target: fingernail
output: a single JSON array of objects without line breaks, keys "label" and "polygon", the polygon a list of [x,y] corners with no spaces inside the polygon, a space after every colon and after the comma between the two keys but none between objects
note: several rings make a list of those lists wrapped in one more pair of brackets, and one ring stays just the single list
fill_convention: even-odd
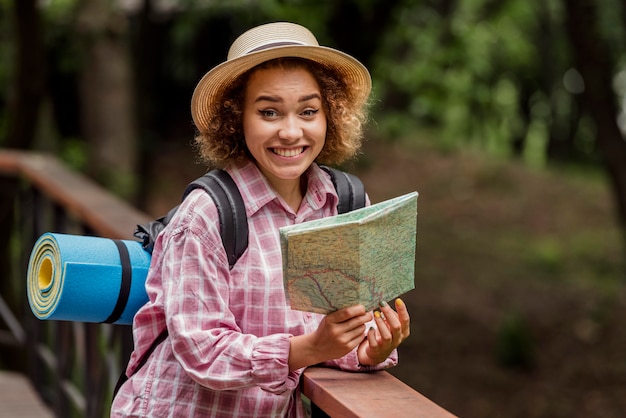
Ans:
[{"label": "fingernail", "polygon": [[396,298],[395,304],[396,302],[396,306],[402,306],[404,305],[404,301],[403,303],[402,299],[398,298],[397,300]]},{"label": "fingernail", "polygon": [[387,302],[383,300],[384,301],[380,301],[379,304],[380,307],[384,307],[387,306]]},{"label": "fingernail", "polygon": [[371,332],[375,330],[376,329],[372,326],[371,326],[368,331],[369,332]]},{"label": "fingernail", "polygon": [[381,312],[377,310],[375,312],[374,310],[374,315],[376,318],[380,318],[381,316]]}]

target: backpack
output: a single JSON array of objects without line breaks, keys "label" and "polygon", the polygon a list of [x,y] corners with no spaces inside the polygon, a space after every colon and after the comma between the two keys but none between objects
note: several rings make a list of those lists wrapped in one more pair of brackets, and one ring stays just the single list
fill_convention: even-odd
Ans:
[{"label": "backpack", "polygon": [[[207,192],[216,204],[218,213],[221,239],[228,258],[229,266],[231,270],[248,247],[248,225],[244,202],[234,181],[225,170],[215,169],[193,181],[187,186],[183,194],[182,201],[194,190],[200,188]],[[321,165],[322,169],[329,174],[339,198],[337,209],[340,214],[364,207],[366,203],[366,196],[363,184],[358,177],[340,170]],[[170,210],[166,215],[148,223],[137,226],[134,236],[142,240],[142,246],[147,252],[152,253],[156,238],[172,219],[180,205]],[[161,332],[141,358],[135,371],[142,367],[159,344],[167,338],[168,332],[167,328]],[[112,394],[114,399],[122,384],[129,378],[123,369]]]}]

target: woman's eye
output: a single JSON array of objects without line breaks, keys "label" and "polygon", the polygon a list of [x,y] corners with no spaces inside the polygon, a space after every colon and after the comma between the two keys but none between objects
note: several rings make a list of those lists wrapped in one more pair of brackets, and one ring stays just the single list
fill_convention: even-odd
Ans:
[{"label": "woman's eye", "polygon": [[302,112],[302,114],[303,116],[308,117],[312,117],[316,114],[318,113],[319,109],[307,109]]},{"label": "woman's eye", "polygon": [[259,113],[262,117],[267,118],[273,118],[277,116],[279,114],[274,110],[259,110]]}]

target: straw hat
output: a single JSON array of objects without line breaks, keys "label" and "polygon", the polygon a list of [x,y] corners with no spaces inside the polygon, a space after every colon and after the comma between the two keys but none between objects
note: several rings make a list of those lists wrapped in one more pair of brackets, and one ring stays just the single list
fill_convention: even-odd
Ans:
[{"label": "straw hat", "polygon": [[345,83],[353,88],[357,101],[366,102],[371,89],[371,78],[369,72],[359,61],[347,54],[328,47],[320,46],[316,38],[308,29],[296,24],[285,22],[277,22],[263,25],[250,29],[238,37],[230,47],[226,61],[218,65],[205,74],[199,82],[194,91],[191,104],[191,110],[194,123],[199,128],[206,128],[211,118],[216,101],[227,87],[245,72],[257,65],[272,59],[284,57],[298,57],[308,59],[333,68],[343,77]]}]

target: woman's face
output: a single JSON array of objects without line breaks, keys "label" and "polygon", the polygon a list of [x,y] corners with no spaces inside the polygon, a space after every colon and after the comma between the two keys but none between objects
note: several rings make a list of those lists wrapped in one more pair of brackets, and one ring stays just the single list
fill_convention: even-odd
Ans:
[{"label": "woman's face", "polygon": [[243,122],[243,130],[247,147],[262,172],[274,186],[288,184],[299,180],[301,175],[309,168],[324,146],[327,126],[326,116],[323,109],[320,89],[314,77],[305,69],[291,69],[274,68],[255,71],[249,78],[244,99]]}]

